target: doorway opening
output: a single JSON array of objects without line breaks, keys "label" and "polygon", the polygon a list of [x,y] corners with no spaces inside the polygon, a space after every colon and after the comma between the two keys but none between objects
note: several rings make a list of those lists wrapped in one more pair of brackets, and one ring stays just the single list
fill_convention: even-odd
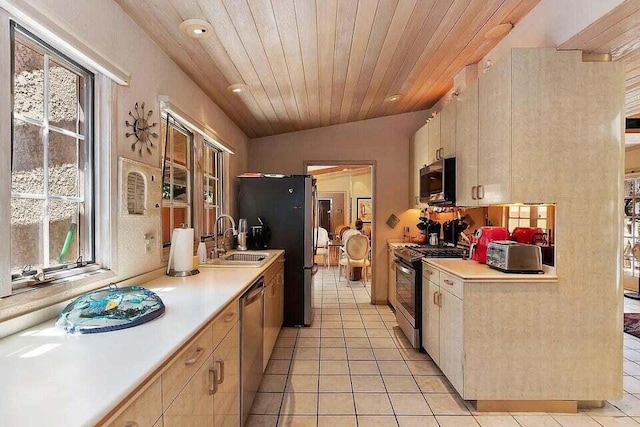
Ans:
[{"label": "doorway opening", "polygon": [[[372,304],[376,301],[374,257],[376,220],[374,216],[375,208],[375,188],[374,184],[375,162],[312,161],[305,164],[306,171],[316,179],[318,198],[317,226],[325,230],[328,237],[325,251],[318,255],[316,262],[332,274],[336,275],[336,280],[353,287],[362,286],[367,290]],[[352,250],[357,240],[367,245],[362,251],[366,252],[366,257],[362,260],[348,256],[346,245],[349,238],[358,234],[365,236],[367,240],[358,238],[349,246]]]}]

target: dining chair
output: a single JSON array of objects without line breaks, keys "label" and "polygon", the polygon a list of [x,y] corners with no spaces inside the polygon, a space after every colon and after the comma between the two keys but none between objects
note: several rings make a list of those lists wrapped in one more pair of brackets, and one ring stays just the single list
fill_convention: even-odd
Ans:
[{"label": "dining chair", "polygon": [[371,263],[369,259],[370,245],[367,237],[359,233],[349,236],[345,243],[344,250],[345,256],[339,260],[339,282],[342,277],[342,267],[345,267],[345,273],[349,272],[352,267],[362,267],[362,277],[366,283],[367,279],[367,270]]},{"label": "dining chair", "polygon": [[317,244],[316,255],[322,255],[324,264],[328,269],[330,265],[329,254],[329,248],[328,246],[329,242],[329,238],[328,231],[322,227],[314,228],[314,232],[316,239]]}]

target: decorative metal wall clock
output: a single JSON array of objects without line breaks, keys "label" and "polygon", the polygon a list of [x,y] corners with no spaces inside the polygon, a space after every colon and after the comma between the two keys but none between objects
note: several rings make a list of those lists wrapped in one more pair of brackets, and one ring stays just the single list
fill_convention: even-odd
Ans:
[{"label": "decorative metal wall clock", "polygon": [[149,110],[145,114],[145,104],[143,101],[140,105],[140,111],[138,103],[135,104],[133,113],[129,110],[129,116],[133,119],[132,123],[126,120],[126,126],[132,128],[132,132],[127,132],[125,137],[136,136],[136,141],[131,146],[132,151],[135,151],[137,147],[140,156],[144,147],[148,153],[151,154],[151,148],[154,146],[152,138],[158,138],[158,134],[152,131],[152,129],[159,124],[155,122],[150,124],[149,119],[153,113],[153,110]]}]

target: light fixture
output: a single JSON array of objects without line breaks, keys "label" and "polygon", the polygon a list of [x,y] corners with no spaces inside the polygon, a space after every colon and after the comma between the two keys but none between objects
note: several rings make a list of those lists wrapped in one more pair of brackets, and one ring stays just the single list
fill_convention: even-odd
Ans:
[{"label": "light fixture", "polygon": [[389,102],[393,102],[397,101],[402,98],[403,95],[401,94],[394,94],[387,96],[385,99],[385,101]]},{"label": "light fixture", "polygon": [[199,19],[189,19],[184,21],[179,25],[179,29],[186,35],[189,37],[198,39],[208,37],[213,31],[213,27],[209,22]]},{"label": "light fixture", "polygon": [[231,92],[235,94],[239,94],[245,92],[248,88],[247,84],[239,83],[229,85],[227,89]]},{"label": "light fixture", "polygon": [[513,29],[514,25],[510,21],[505,23],[501,23],[493,27],[487,31],[484,35],[484,39],[493,39],[502,37],[509,33]]}]

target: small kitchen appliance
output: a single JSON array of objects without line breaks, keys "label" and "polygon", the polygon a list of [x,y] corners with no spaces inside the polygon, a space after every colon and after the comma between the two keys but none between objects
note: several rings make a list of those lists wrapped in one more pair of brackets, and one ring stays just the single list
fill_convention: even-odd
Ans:
[{"label": "small kitchen appliance", "polygon": [[498,240],[489,243],[487,247],[487,253],[486,264],[492,268],[507,273],[530,273],[532,274],[543,273],[542,266],[542,254],[541,249],[538,245],[524,244],[508,240]]},{"label": "small kitchen appliance", "polygon": [[456,187],[456,161],[455,157],[452,157],[439,160],[427,166],[423,167],[420,171],[420,202],[432,205],[437,205],[450,206],[455,205]]},{"label": "small kitchen appliance", "polygon": [[535,227],[516,227],[511,234],[511,239],[519,243],[526,244],[542,244],[547,242],[545,231],[541,228]]},{"label": "small kitchen appliance", "polygon": [[509,240],[510,236],[508,230],[502,227],[484,226],[476,230],[474,237],[474,247],[472,253],[472,259],[482,264],[486,264],[487,254],[487,248],[490,243],[497,240]]},{"label": "small kitchen appliance", "polygon": [[258,217],[259,225],[255,225],[251,226],[251,231],[248,238],[248,244],[250,249],[257,250],[262,250],[267,249],[271,237],[271,233],[270,228],[266,225],[264,223],[260,217]]}]

